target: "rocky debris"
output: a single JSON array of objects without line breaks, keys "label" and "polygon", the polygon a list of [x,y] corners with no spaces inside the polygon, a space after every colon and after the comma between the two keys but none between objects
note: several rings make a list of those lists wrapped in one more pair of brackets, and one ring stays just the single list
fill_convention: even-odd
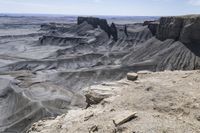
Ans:
[{"label": "rocky debris", "polygon": [[119,126],[127,122],[132,120],[133,119],[137,117],[136,115],[137,113],[136,112],[128,111],[122,111],[124,112],[120,112],[113,118],[113,122],[115,126]]},{"label": "rocky debris", "polygon": [[[115,91],[116,94],[112,96],[113,100],[105,105],[99,104],[90,107],[86,109],[78,109],[70,110],[67,114],[60,116],[55,119],[48,120],[44,120],[42,123],[34,124],[34,127],[30,133],[62,133],[66,132],[71,133],[86,133],[90,132],[111,133],[118,133],[122,132],[127,133],[145,133],[150,131],[155,133],[172,132],[177,132],[181,133],[185,132],[190,133],[198,133],[200,125],[199,118],[200,100],[198,99],[200,90],[199,89],[199,71],[166,71],[164,72],[158,72],[147,74],[140,78],[140,82],[138,85],[134,82],[129,82],[125,79],[105,85],[103,84],[98,86],[97,88],[101,88],[108,87],[113,88],[112,91]],[[149,88],[151,86],[155,89],[152,91],[148,91],[144,88]],[[191,75],[187,78],[182,78],[183,75]]]},{"label": "rocky debris", "polygon": [[137,80],[138,76],[138,74],[136,73],[127,73],[127,79],[133,81]]},{"label": "rocky debris", "polygon": [[106,19],[102,19],[93,17],[78,17],[77,22],[78,25],[83,24],[81,23],[86,22],[91,25],[95,28],[98,28],[99,27],[103,30],[108,34],[109,38],[112,36],[114,41],[117,41],[118,39],[118,32],[116,27],[114,23],[111,24],[111,26],[109,26]]},{"label": "rocky debris", "polygon": [[113,95],[113,94],[112,90],[108,87],[104,87],[104,89],[98,88],[98,86],[94,87],[96,88],[89,88],[89,90],[86,90],[85,93],[86,101],[88,105],[87,107],[89,107],[91,105],[100,103],[103,99],[107,98]]},{"label": "rocky debris", "polygon": [[98,132],[98,127],[99,126],[95,125],[93,126],[89,129],[89,133]]},{"label": "rocky debris", "polygon": [[[75,106],[86,108],[85,105],[79,106],[86,101],[85,96],[81,97],[76,95],[79,91],[80,93],[84,87],[105,82],[119,80],[125,77],[127,72],[145,70],[156,71],[167,70],[191,70],[200,68],[200,58],[190,49],[179,40],[169,39],[161,41],[153,37],[147,26],[144,26],[132,24],[128,25],[128,38],[124,33],[124,25],[115,25],[118,32],[118,42],[113,42],[101,28],[95,28],[86,22],[79,25],[72,24],[69,29],[62,33],[63,26],[60,31],[56,24],[56,32],[46,29],[49,31],[44,37],[38,45],[38,35],[37,38],[28,35],[30,38],[12,37],[13,41],[2,37],[1,53],[7,51],[5,56],[0,56],[3,60],[13,60],[1,68],[1,72],[6,72],[9,76],[11,71],[17,71],[25,77],[16,79],[18,83],[13,83],[11,87],[16,86],[12,93],[7,91],[1,95],[0,112],[5,112],[0,121],[0,132],[6,128],[10,131],[21,132],[33,122],[44,117],[55,116],[66,112]],[[139,73],[140,80],[132,82],[126,81],[117,86],[124,91],[118,94],[119,99],[115,99],[114,85],[108,85],[99,87],[97,93],[95,88],[88,101],[97,105],[91,105],[88,109],[96,107],[100,101],[101,109],[95,112],[93,117],[84,122],[84,114],[81,122],[88,123],[95,120],[110,123],[112,124],[108,129],[113,126],[112,119],[115,111],[120,111],[119,106],[125,110],[127,109],[137,111],[165,112],[173,114],[180,112],[187,116],[188,109],[176,102],[184,101],[186,97],[190,105],[198,109],[198,101],[190,100],[191,96],[196,95],[197,89],[190,87],[194,84],[200,83],[198,77],[195,77],[195,82],[191,81],[192,83],[188,82],[191,76],[183,78],[187,82],[183,85],[177,80],[168,82],[162,85],[160,79],[164,80],[169,80],[174,76],[152,78],[154,74],[152,73],[141,76]],[[23,74],[21,70],[26,70],[34,73],[30,78]],[[134,92],[129,94],[123,85],[135,84],[129,88]],[[103,116],[96,115],[99,111],[104,116],[102,120],[96,120],[96,119]],[[93,125],[98,125],[99,130],[105,130],[96,123],[92,123],[86,127]],[[7,58],[6,55],[11,55],[8,53],[12,53],[13,58]],[[148,118],[153,119],[151,115],[139,118]],[[125,124],[135,126],[131,121]],[[114,102],[122,102],[119,104],[111,104]],[[168,118],[166,123],[172,123]],[[169,93],[165,92],[173,87]],[[105,114],[100,111],[104,108]],[[155,86],[150,83],[155,81]],[[198,47],[192,47],[198,51]],[[178,86],[173,88],[174,83]],[[3,44],[5,42],[9,42],[9,48],[7,43]],[[109,99],[105,97],[112,95]],[[182,88],[178,92],[177,88]],[[161,121],[166,119],[158,119]],[[102,90],[106,87],[107,90]],[[143,79],[148,77],[150,79]],[[147,88],[151,86],[154,88]],[[180,97],[183,96],[183,100]],[[190,104],[195,103],[196,105]]]}]

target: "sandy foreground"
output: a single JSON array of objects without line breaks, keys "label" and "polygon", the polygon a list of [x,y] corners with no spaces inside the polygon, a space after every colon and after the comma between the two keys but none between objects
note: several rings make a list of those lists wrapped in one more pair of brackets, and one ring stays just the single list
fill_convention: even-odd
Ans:
[{"label": "sandy foreground", "polygon": [[94,101],[96,100],[98,104],[92,104],[86,109],[82,109],[70,110],[67,114],[46,120],[42,120],[34,124],[28,132],[31,133],[90,133],[94,132],[101,133],[200,133],[200,127],[200,71],[169,71],[152,73],[143,71],[138,73],[138,79],[134,81],[130,81],[125,79],[115,82],[107,82],[100,85],[95,85],[84,89],[86,95],[93,96]]}]

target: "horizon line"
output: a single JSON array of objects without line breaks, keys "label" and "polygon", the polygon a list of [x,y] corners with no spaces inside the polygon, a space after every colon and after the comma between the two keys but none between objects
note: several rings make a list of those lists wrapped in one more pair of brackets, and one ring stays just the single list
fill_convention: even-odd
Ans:
[{"label": "horizon line", "polygon": [[[103,16],[108,17],[116,17],[114,16],[119,17],[163,17],[161,16],[156,16],[158,15],[153,16],[149,15],[100,15],[92,14],[94,15],[89,14],[91,15],[85,14],[60,14],[54,13],[56,14],[52,13],[19,13],[7,12],[9,13],[0,12],[0,15],[39,15],[43,16],[47,15],[52,16],[77,16],[75,17],[82,16],[100,16],[105,17]],[[169,16],[170,16],[172,15],[167,15]],[[165,16],[166,16],[166,15],[162,15]],[[181,15],[176,15],[179,16]]]}]

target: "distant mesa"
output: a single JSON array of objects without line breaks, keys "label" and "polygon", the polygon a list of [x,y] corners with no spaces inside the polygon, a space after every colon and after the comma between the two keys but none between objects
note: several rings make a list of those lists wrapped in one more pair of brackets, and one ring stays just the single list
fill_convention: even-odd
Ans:
[{"label": "distant mesa", "polygon": [[111,26],[109,26],[106,19],[102,19],[93,17],[78,17],[77,22],[78,26],[79,25],[85,22],[86,22],[91,25],[95,28],[98,28],[99,27],[107,33],[109,38],[112,36],[114,41],[117,41],[118,39],[118,32],[116,27],[114,23],[111,24]]}]

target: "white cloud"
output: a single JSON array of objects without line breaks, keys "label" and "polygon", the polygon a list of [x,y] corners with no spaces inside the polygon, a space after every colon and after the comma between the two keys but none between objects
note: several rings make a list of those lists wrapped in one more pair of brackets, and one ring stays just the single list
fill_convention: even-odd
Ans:
[{"label": "white cloud", "polygon": [[189,0],[189,4],[196,6],[200,6],[200,0]]}]

